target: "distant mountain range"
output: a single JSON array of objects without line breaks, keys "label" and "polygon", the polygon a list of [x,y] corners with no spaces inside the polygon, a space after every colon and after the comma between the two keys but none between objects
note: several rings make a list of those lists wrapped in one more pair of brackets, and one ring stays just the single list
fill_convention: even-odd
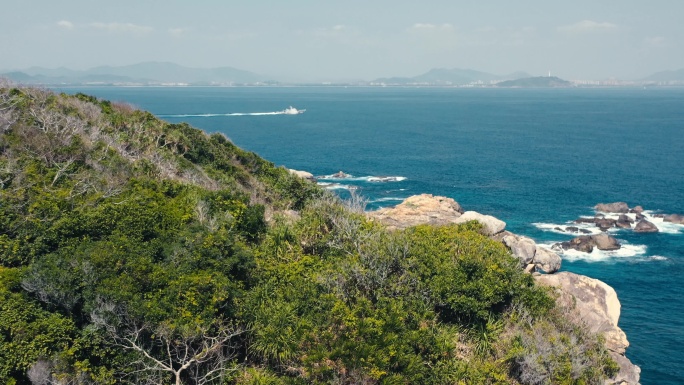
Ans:
[{"label": "distant mountain range", "polygon": [[413,77],[402,77],[380,78],[373,81],[374,84],[401,85],[421,84],[440,85],[451,85],[486,84],[492,84],[506,80],[513,80],[532,76],[524,72],[517,72],[506,75],[499,75],[468,69],[447,69],[440,68],[433,69],[424,74]]},{"label": "distant mountain range", "polygon": [[684,68],[678,70],[672,71],[664,71],[658,72],[647,77],[641,80],[643,81],[662,82],[684,82]]},{"label": "distant mountain range", "polygon": [[186,67],[166,62],[145,62],[137,64],[124,66],[103,66],[81,71],[64,68],[51,69],[39,67],[33,67],[26,70],[3,73],[0,76],[25,84],[140,84],[144,85],[167,84],[191,84],[196,85],[229,84],[252,84],[265,81],[265,77],[251,72],[230,67],[226,67],[203,69]]},{"label": "distant mountain range", "polygon": [[[167,62],[145,62],[126,66],[102,66],[84,70],[74,70],[66,68],[51,68],[33,67],[17,71],[0,73],[0,77],[4,77],[23,84],[58,85],[236,85],[277,85],[281,82],[252,72],[231,67],[205,68],[191,68]],[[569,83],[561,79],[549,77],[534,77],[524,72],[515,72],[504,76],[470,69],[454,69],[436,68],[418,76],[381,78],[371,81],[362,81],[350,83],[360,85],[415,86],[466,86],[529,87],[567,87]],[[644,84],[655,83],[666,85],[684,85],[684,69],[659,72],[637,81]],[[594,83],[581,83],[590,85]]]}]

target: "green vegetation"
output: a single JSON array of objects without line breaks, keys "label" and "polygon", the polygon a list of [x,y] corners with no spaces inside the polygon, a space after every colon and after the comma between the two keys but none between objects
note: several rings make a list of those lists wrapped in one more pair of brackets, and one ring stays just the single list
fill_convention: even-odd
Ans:
[{"label": "green vegetation", "polygon": [[392,233],[318,187],[234,145],[221,134],[208,135],[185,124],[168,124],[141,110],[79,94],[72,96],[0,84],[0,384],[305,384],[309,383],[368,384],[599,384],[616,369],[598,338],[565,317],[569,309],[558,308],[548,292],[536,286],[502,245],[483,236],[477,223],[442,227],[421,226]]}]

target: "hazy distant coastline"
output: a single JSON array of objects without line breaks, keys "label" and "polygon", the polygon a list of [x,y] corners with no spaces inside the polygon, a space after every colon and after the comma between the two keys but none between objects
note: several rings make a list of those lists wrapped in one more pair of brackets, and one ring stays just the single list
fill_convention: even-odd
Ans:
[{"label": "hazy distant coastline", "polygon": [[554,76],[536,76],[520,71],[505,75],[499,75],[468,69],[453,69],[435,68],[423,74],[411,77],[389,77],[370,80],[342,81],[296,82],[278,80],[271,77],[232,67],[204,68],[192,68],[166,62],[146,62],[125,66],[104,66],[83,70],[75,70],[64,68],[53,69],[40,67],[11,71],[0,71],[0,76],[22,84],[52,86],[146,86],[169,87],[208,86],[239,87],[244,86],[349,86],[372,87],[445,87],[480,88],[495,87],[534,88],[599,87],[684,87],[684,68],[676,71],[662,71],[641,79],[633,80],[607,79],[596,80],[588,79],[564,79]]}]

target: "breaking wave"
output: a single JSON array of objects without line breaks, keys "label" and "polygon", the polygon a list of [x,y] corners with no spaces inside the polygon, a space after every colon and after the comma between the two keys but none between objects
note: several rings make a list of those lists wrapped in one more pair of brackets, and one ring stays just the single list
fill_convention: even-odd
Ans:
[{"label": "breaking wave", "polygon": [[318,176],[317,179],[321,180],[344,181],[369,182],[373,183],[382,182],[399,182],[407,180],[407,178],[402,176],[367,176],[357,177],[352,175],[346,174],[341,175],[339,174],[333,174],[329,175]]}]

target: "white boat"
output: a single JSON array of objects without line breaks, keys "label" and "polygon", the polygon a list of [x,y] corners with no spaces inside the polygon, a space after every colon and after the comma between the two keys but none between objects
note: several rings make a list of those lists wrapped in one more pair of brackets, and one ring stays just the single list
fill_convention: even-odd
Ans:
[{"label": "white boat", "polygon": [[291,106],[281,112],[284,114],[291,115],[295,115],[304,113],[306,111],[305,109],[299,110]]}]

